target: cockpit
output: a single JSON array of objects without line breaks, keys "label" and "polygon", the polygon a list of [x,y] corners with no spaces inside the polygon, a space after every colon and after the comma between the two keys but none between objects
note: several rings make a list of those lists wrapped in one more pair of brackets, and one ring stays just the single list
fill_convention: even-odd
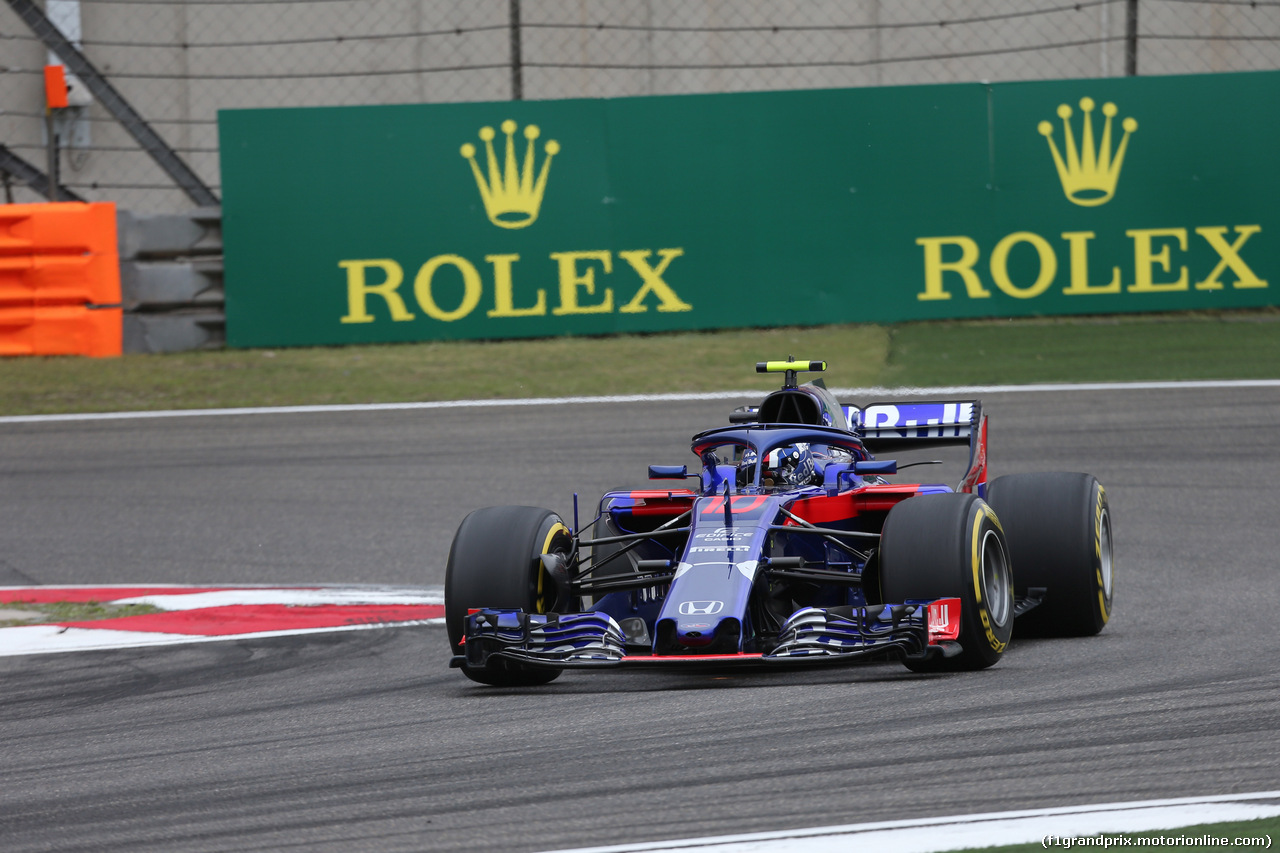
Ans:
[{"label": "cockpit", "polygon": [[[799,427],[795,429],[726,431],[724,442],[703,444],[695,449],[703,463],[703,493],[722,493],[729,482],[732,491],[743,493],[769,493],[811,487],[837,487],[837,479],[841,471],[851,475],[854,462],[868,457],[855,438],[842,439],[831,430],[830,442],[807,440],[829,438],[815,430]],[[846,487],[852,482],[847,476],[842,484]]]}]

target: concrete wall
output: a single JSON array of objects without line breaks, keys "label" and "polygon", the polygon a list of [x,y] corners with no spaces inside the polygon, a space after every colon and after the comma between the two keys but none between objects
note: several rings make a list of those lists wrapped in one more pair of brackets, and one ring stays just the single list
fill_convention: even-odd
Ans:
[{"label": "concrete wall", "polygon": [[[352,0],[348,2],[234,3],[79,3],[83,51],[92,62],[216,193],[219,180],[217,110],[224,108],[454,102],[510,99],[518,75],[525,99],[539,99],[1119,76],[1125,73],[1127,0],[1069,3],[1053,0],[691,0],[520,0],[520,68],[513,74],[510,0]],[[1241,4],[1140,0],[1138,10],[1138,73],[1145,75],[1260,70],[1280,68],[1280,7]],[[115,200],[122,208],[149,214],[185,211],[195,206],[99,104],[90,102],[61,161],[63,183],[90,200]],[[0,4],[0,141],[26,160],[44,169],[42,68],[48,53],[6,4]],[[28,189],[11,187],[13,201],[39,200]]]}]

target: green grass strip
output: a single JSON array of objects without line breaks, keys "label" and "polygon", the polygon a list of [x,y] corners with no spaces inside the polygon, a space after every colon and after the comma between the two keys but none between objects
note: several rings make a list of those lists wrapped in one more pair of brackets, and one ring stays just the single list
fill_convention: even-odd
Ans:
[{"label": "green grass strip", "polygon": [[890,385],[1004,384],[1152,380],[1280,378],[1280,313],[1269,311],[1226,315],[1129,317],[1083,320],[1038,320],[911,324],[891,328],[890,358],[882,377]]},{"label": "green grass strip", "polygon": [[834,387],[905,386],[1091,381],[1280,378],[1280,309],[1225,314],[1040,320],[915,323],[892,326],[854,325],[580,338],[195,352],[102,359],[59,357],[0,359],[0,415],[143,410],[429,401],[777,388],[778,376],[754,374],[755,361],[785,358],[827,360],[826,382]]},{"label": "green grass strip", "polygon": [[[1077,835],[1070,846],[1062,839],[1047,845],[1041,842],[1005,846],[967,849],[956,853],[1027,853],[1047,850],[1056,851],[1131,850],[1188,851],[1262,850],[1271,849],[1269,841],[1257,841],[1252,839],[1280,840],[1280,816],[1249,821],[1230,822],[1133,833],[1095,833]],[[1227,839],[1227,844],[1163,843],[1170,839],[1198,840],[1207,838],[1214,839]],[[1237,846],[1236,839],[1250,839]]]},{"label": "green grass strip", "polygon": [[123,604],[101,603],[91,600],[86,602],[72,602],[68,601],[43,603],[23,602],[0,602],[0,611],[7,616],[14,612],[29,614],[29,618],[0,618],[0,627],[10,627],[22,625],[93,621],[164,612],[159,608],[146,604]]}]

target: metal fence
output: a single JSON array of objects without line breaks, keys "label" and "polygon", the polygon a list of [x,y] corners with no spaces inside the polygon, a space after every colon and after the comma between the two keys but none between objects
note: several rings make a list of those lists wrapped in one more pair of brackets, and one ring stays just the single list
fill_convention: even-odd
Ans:
[{"label": "metal fence", "polygon": [[54,132],[60,147],[56,170],[66,196],[109,201],[142,213],[169,213],[219,202],[217,114],[218,109],[594,97],[1268,70],[1280,68],[1280,0],[679,0],[215,0],[208,2],[144,0],[4,0],[0,13],[0,202],[42,199],[47,156],[42,66],[55,61],[74,71],[71,109],[59,113]]}]

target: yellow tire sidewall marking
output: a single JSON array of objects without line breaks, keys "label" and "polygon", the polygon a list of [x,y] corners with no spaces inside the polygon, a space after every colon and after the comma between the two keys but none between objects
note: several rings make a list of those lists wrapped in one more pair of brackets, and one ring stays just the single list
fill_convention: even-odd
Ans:
[{"label": "yellow tire sidewall marking", "polygon": [[982,592],[981,549],[982,538],[981,533],[982,523],[985,518],[990,518],[997,527],[999,522],[993,511],[983,502],[980,511],[976,512],[971,532],[971,561],[974,593],[979,618],[990,648],[998,654],[1003,653],[1008,643],[996,637]]},{"label": "yellow tire sidewall marking", "polygon": [[[1109,620],[1111,602],[1108,599],[1105,580],[1102,571],[1101,537],[1103,513],[1105,501],[1105,489],[1099,484],[1097,488],[1097,495],[1095,503],[1094,522],[1095,554],[1096,563],[1095,570],[1100,613],[1104,626]],[[1114,559],[1112,559],[1111,572],[1111,582],[1114,589]]]},{"label": "yellow tire sidewall marking", "polygon": [[[556,522],[550,528],[539,553],[538,558],[549,553],[553,541],[559,532],[569,536],[568,528],[562,523]],[[544,579],[546,572],[540,565],[537,571],[537,582],[535,603],[538,614],[547,612],[544,602]]]}]

